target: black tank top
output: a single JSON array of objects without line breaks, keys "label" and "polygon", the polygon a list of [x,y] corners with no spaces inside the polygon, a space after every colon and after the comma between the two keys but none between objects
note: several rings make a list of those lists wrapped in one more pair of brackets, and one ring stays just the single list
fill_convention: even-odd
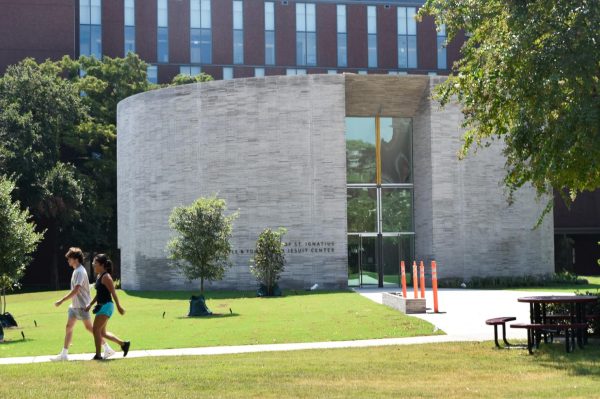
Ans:
[{"label": "black tank top", "polygon": [[95,286],[97,293],[97,302],[100,304],[104,304],[110,302],[112,302],[112,298],[110,292],[106,286],[102,283],[102,279],[106,273],[107,275],[108,273],[109,272],[105,272],[98,277]]}]

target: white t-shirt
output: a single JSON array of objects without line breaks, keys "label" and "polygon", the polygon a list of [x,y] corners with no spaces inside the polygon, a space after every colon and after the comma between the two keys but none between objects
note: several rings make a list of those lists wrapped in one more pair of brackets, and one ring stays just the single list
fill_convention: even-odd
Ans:
[{"label": "white t-shirt", "polygon": [[85,268],[80,264],[74,271],[72,275],[71,282],[71,291],[78,285],[80,286],[78,293],[72,298],[71,308],[85,308],[90,304],[91,300],[89,282],[88,276]]}]

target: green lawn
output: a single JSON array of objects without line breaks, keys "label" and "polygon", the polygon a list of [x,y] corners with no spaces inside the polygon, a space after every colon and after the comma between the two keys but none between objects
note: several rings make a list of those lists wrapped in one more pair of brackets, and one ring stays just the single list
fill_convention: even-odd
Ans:
[{"label": "green lawn", "polygon": [[511,290],[528,291],[535,291],[556,292],[560,292],[573,293],[576,291],[590,291],[594,292],[600,290],[600,276],[581,276],[581,278],[588,280],[588,284],[582,285],[572,284],[555,286],[535,287],[531,287],[515,288]]},{"label": "green lawn", "polygon": [[[207,294],[207,304],[212,311],[221,315],[205,318],[186,318],[190,293],[180,292],[119,292],[119,297],[127,312],[125,316],[114,314],[108,328],[123,339],[132,341],[132,350],[170,348],[323,341],[332,341],[428,335],[433,335],[434,325],[375,303],[353,292],[324,292],[314,293],[289,291],[285,297],[273,298],[257,298],[248,292],[216,292]],[[59,308],[54,307],[53,302],[63,296],[67,292],[44,292],[8,296],[8,310],[14,315],[22,330],[5,330],[6,338],[10,342],[0,345],[0,357],[58,354],[62,346],[67,312],[67,303]],[[78,323],[70,353],[93,352],[92,336]],[[25,334],[26,340],[21,340],[21,331]]]},{"label": "green lawn", "polygon": [[197,357],[152,358],[116,360],[99,363],[88,362],[51,363],[0,367],[1,376],[0,398],[58,398],[73,397],[96,398],[128,397],[135,398],[194,398],[207,397],[280,398],[293,397],[316,398],[534,398],[587,398],[598,397],[598,382],[600,378],[600,349],[597,344],[566,355],[561,344],[545,346],[532,357],[522,350],[495,350],[492,342],[480,343],[436,344],[353,349],[320,350]]}]

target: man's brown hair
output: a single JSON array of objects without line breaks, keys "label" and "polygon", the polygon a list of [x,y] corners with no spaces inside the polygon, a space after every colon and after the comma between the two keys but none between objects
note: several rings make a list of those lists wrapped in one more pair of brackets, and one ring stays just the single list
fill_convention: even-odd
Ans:
[{"label": "man's brown hair", "polygon": [[81,249],[76,247],[71,247],[65,255],[66,258],[76,259],[80,262],[79,263],[83,264],[84,258],[84,257],[83,253]]}]

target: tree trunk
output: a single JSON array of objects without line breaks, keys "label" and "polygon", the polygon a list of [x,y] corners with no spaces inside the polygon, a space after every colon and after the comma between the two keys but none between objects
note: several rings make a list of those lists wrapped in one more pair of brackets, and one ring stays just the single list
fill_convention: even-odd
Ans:
[{"label": "tree trunk", "polygon": [[59,284],[58,263],[57,255],[58,239],[57,240],[58,233],[55,224],[51,222],[51,226],[49,229],[51,232],[51,236],[53,252],[52,259],[52,271],[54,286],[54,290],[59,290],[60,286]]},{"label": "tree trunk", "polygon": [[201,278],[201,294],[203,297],[204,293],[204,278]]},{"label": "tree trunk", "polygon": [[0,308],[2,308],[2,314],[6,313],[6,289],[4,286],[2,289],[2,300],[0,303]]}]

